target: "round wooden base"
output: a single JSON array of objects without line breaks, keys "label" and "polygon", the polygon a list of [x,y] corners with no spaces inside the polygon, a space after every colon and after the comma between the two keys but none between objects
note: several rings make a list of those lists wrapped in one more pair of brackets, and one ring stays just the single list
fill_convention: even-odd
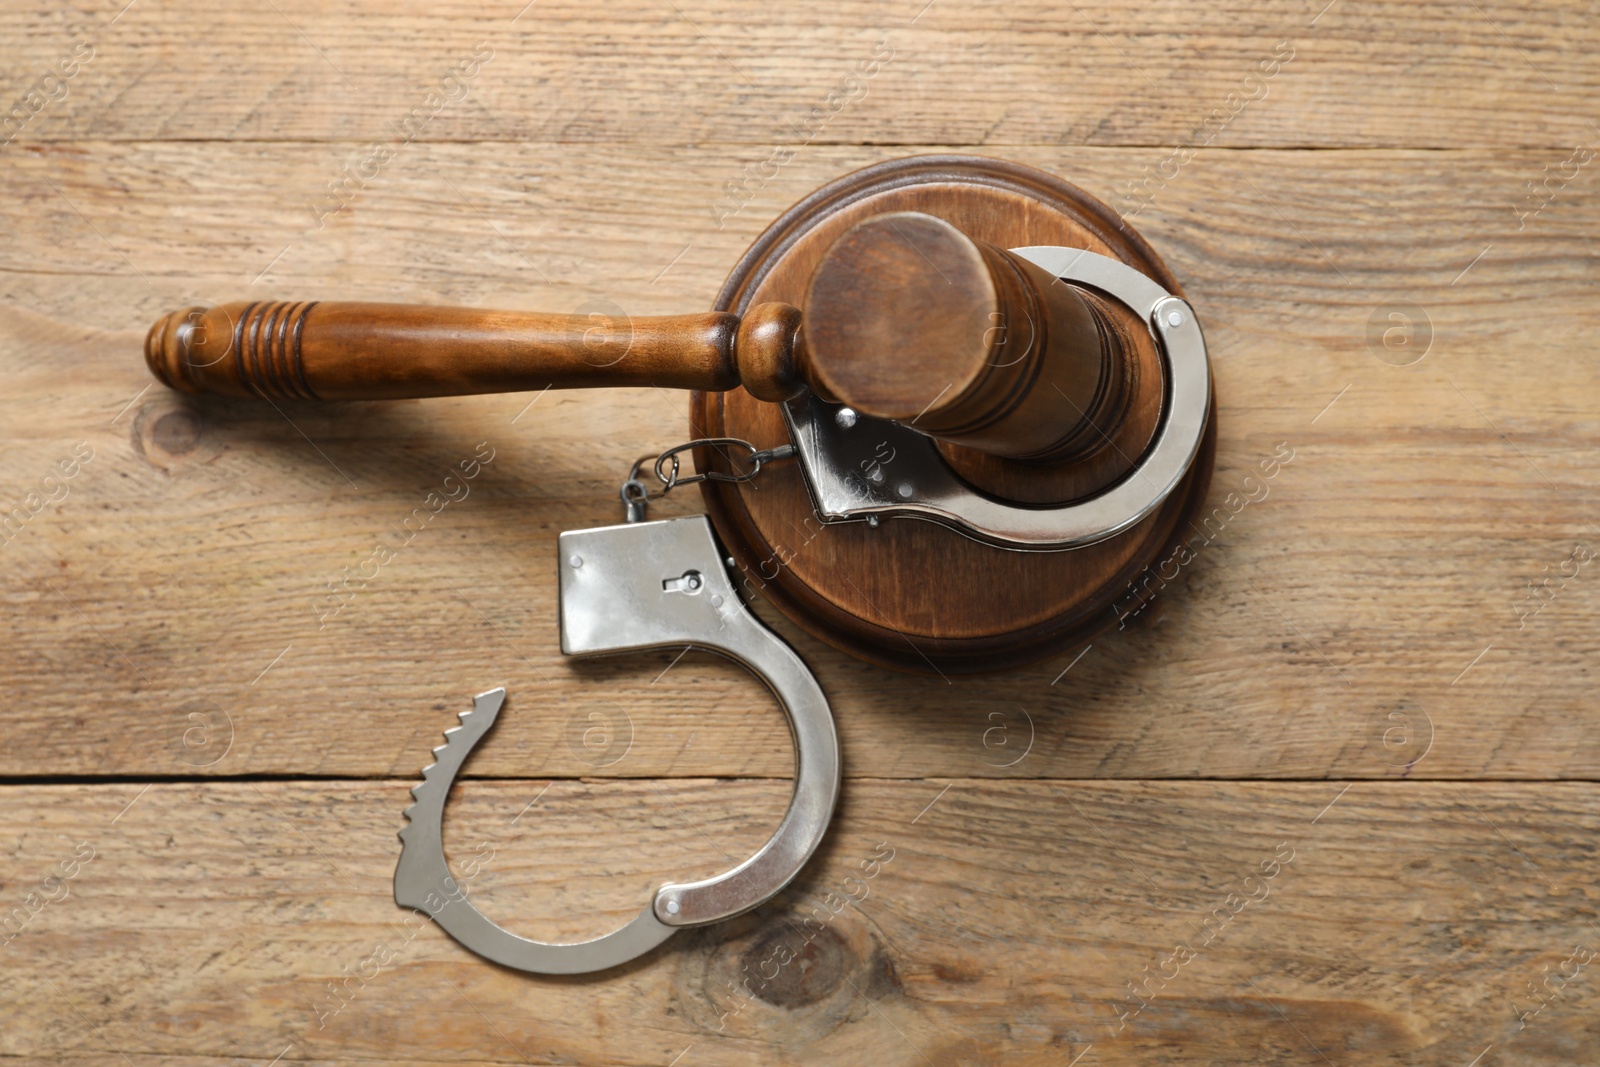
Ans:
[{"label": "round wooden base", "polygon": [[[912,518],[825,526],[818,521],[797,463],[776,463],[748,484],[702,483],[707,508],[747,590],[764,596],[805,630],[847,652],[882,666],[927,673],[972,673],[1015,667],[1079,645],[1143,604],[1147,583],[1137,581],[1143,571],[1165,559],[1182,539],[1210,481],[1215,437],[1213,416],[1192,471],[1157,511],[1118,537],[1085,548],[1047,553],[1003,550],[978,543],[942,526]],[[757,302],[782,301],[801,306],[814,264],[839,234],[862,218],[890,211],[921,211],[946,219],[972,237],[1006,248],[1034,245],[1075,246],[1121,259],[1181,295],[1177,281],[1147,244],[1107,207],[1074,186],[1029,167],[974,156],[922,156],[881,163],[833,182],[791,208],[760,237],[734,268],[716,302],[716,309],[740,314]],[[737,391],[692,394],[691,430],[695,437],[736,437],[766,449],[789,441],[779,407]],[[716,469],[717,457],[697,451],[697,469]]]}]

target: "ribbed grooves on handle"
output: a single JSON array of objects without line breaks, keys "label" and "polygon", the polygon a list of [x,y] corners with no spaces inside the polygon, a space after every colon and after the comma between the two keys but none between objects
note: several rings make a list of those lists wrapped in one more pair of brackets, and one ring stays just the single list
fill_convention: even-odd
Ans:
[{"label": "ribbed grooves on handle", "polygon": [[249,305],[240,316],[234,327],[234,348],[239,381],[245,388],[264,396],[285,399],[320,399],[307,381],[302,360],[302,337],[306,318],[317,301],[300,302],[262,302]]}]

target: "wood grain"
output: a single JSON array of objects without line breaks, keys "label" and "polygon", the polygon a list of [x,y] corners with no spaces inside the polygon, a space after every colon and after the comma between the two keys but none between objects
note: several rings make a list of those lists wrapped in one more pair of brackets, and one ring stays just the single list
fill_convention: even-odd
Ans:
[{"label": "wood grain", "polygon": [[[1546,154],[1252,152],[1206,156],[1169,215],[1157,207],[1138,221],[1185,284],[1208,332],[1222,406],[1211,540],[1127,631],[1027,674],[975,682],[914,681],[855,664],[779,624],[817,670],[837,710],[851,774],[952,774],[1596,777],[1600,747],[1588,725],[1598,625],[1591,569],[1531,601],[1528,589],[1593,540],[1600,330],[1593,319],[1596,186],[1580,180],[1519,231],[1511,197]],[[568,718],[624,706],[636,724],[634,748],[609,774],[786,774],[788,739],[762,688],[735,668],[691,655],[655,682],[672,657],[641,657],[599,669],[561,662],[556,649],[553,553],[559,530],[617,521],[616,487],[635,457],[683,438],[683,406],[653,391],[468,399],[273,411],[221,401],[192,406],[147,386],[139,351],[144,324],[200,287],[241,291],[281,248],[273,188],[318,169],[315,147],[94,144],[13,157],[0,206],[15,241],[1,245],[7,509],[19,505],[80,439],[96,451],[63,500],[39,512],[7,545],[13,699],[3,773],[194,774],[173,750],[196,700],[232,715],[238,740],[212,773],[410,774],[424,760],[434,732],[471,693],[502,682],[540,710],[514,716],[475,768],[493,775],[589,773],[562,740]],[[327,237],[294,245],[262,279],[284,295],[562,307],[611,295],[629,311],[666,313],[708,300],[769,205],[755,204],[745,233],[705,227],[701,150],[621,151],[535,146],[483,160],[465,146],[428,146],[431,161]],[[495,456],[467,499],[432,518],[376,580],[343,586],[454,468],[487,440]],[[1383,304],[1417,304],[1432,318],[1432,351],[1410,368],[1381,361],[1366,332]],[[823,148],[798,158],[762,196],[776,205],[885,151]],[[1020,155],[1095,190],[1122,167],[1120,152],[1063,148]],[[990,770],[981,741],[996,710],[1039,737],[1021,771]],[[447,175],[519,245],[563,267],[560,284],[547,286],[443,180]],[[1432,723],[1433,747],[1385,749],[1389,713]],[[537,198],[517,198],[517,175],[551,174]],[[1283,442],[1295,457],[1270,481],[1259,470]],[[696,500],[671,496],[655,514],[692,513]],[[47,177],[107,235],[105,240],[43,181]],[[235,232],[238,248],[204,235]]]},{"label": "wood grain", "polygon": [[[1570,980],[1576,946],[1596,947],[1596,593],[1600,189],[1581,147],[1593,145],[1600,25],[1580,3],[1022,3],[616,4],[247,5],[9,0],[0,7],[0,454],[0,681],[0,924],[18,906],[32,917],[0,950],[0,1057],[81,1066],[402,1063],[1356,1064],[1456,1067],[1600,1062],[1592,965]],[[636,316],[702,310],[767,221],[827,180],[882,159],[935,150],[991,154],[1047,169],[1133,216],[1202,315],[1223,405],[1206,540],[1126,629],[1027,673],[973,681],[895,677],[833,653],[757,606],[815,667],[838,715],[847,778],[833,835],[790,894],[737,923],[685,935],[636,965],[597,979],[542,981],[488,967],[430,928],[411,934],[389,893],[405,790],[474,691],[509,684],[507,711],[452,800],[446,840],[496,913],[551,935],[599,932],[662,877],[716,872],[779,818],[792,759],[781,718],[759,683],[700,653],[570,664],[557,655],[553,569],[558,531],[617,521],[616,486],[634,458],[682,439],[685,405],[650,389],[267,409],[150,391],[138,354],[145,326],[169,308],[242,299],[393,301],[565,312],[602,300]],[[763,990],[742,987],[881,844],[895,857]],[[1204,947],[1218,914],[1283,844],[1295,858]],[[386,945],[395,956],[334,1016],[330,989]],[[470,495],[432,513],[427,495],[483,447]],[[662,517],[700,509],[676,493],[654,507]],[[404,544],[371,578],[378,541]]]},{"label": "wood grain", "polygon": [[[1277,1],[1209,8],[1168,0],[1133,8],[1108,0],[1072,4],[827,1],[775,10],[732,0],[665,5],[556,2],[440,3],[423,12],[397,12],[374,0],[357,0],[328,10],[299,0],[264,10],[142,3],[112,24],[121,2],[66,13],[37,0],[12,0],[0,15],[0,39],[17,42],[9,87],[17,95],[83,38],[97,50],[68,93],[25,127],[26,138],[66,142],[96,138],[348,142],[324,180],[358,179],[375,143],[401,140],[719,145],[718,179],[761,174],[775,146],[844,143],[1000,146],[1074,144],[1139,147],[1138,162],[1154,169],[1181,142],[1231,147],[1568,148],[1587,128],[1600,78],[1593,61],[1600,29],[1582,5],[1521,0],[1466,7],[1443,0],[1378,4]],[[227,77],[196,77],[196,64]]]},{"label": "wood grain", "polygon": [[[406,781],[220,783],[12,788],[0,821],[7,908],[82,841],[94,854],[4,949],[0,998],[31,1005],[26,1023],[0,1032],[0,1054],[32,1060],[160,1062],[166,1056],[254,1062],[512,1062],[592,1064],[858,1064],[1095,1063],[1320,1062],[1461,1066],[1492,1044],[1494,1063],[1573,1065],[1600,1046],[1592,965],[1518,1027],[1547,968],[1571,975],[1573,946],[1599,947],[1591,885],[1599,818],[1592,784],[1433,783],[1074,783],[851,780],[826,850],[779,901],[731,923],[681,934],[649,956],[609,976],[544,980],[484,965],[428,925],[410,929],[388,895]],[[636,910],[656,877],[717,869],[778,819],[779,783],[685,780],[671,783],[473,782],[457,790],[446,838],[479,906],[519,929],[550,937],[602,932]]]}]

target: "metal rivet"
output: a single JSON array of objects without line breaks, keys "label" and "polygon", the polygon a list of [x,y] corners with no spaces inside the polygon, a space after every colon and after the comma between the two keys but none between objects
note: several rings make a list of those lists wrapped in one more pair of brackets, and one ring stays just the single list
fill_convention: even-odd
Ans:
[{"label": "metal rivet", "polygon": [[713,594],[710,599],[710,603],[715,607],[720,607],[723,603],[723,597],[719,594]]},{"label": "metal rivet", "polygon": [[580,568],[583,564],[583,560],[580,555],[574,554],[569,559],[570,566],[575,569]]},{"label": "metal rivet", "polygon": [[1183,316],[1178,310],[1172,310],[1167,316],[1167,321],[1169,325],[1174,327],[1182,325],[1183,320]]},{"label": "metal rivet", "polygon": [[678,901],[674,899],[669,899],[665,905],[665,909],[669,914],[676,915],[680,912],[680,905]]},{"label": "metal rivet", "polygon": [[838,426],[842,429],[849,429],[856,425],[858,418],[857,414],[851,407],[842,407],[835,413],[835,420]]},{"label": "metal rivet", "polygon": [[910,483],[902,483],[897,486],[897,494],[903,499],[910,499],[914,491]]},{"label": "metal rivet", "polygon": [[874,483],[882,483],[884,479],[884,475],[881,467],[875,466],[869,472],[868,479]]},{"label": "metal rivet", "polygon": [[877,528],[879,525],[879,517],[876,515],[869,515],[866,520],[870,528]]}]

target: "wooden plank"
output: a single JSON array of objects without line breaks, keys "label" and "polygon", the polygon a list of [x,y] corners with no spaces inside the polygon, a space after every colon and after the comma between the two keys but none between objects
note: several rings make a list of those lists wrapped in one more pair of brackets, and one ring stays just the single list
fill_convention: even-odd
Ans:
[{"label": "wooden plank", "polygon": [[[371,4],[174,5],[105,0],[72,9],[19,0],[0,6],[0,108],[18,104],[0,146],[0,617],[6,628],[0,815],[0,1058],[81,1065],[507,1062],[597,1064],[1356,1063],[1483,1067],[1595,1062],[1600,1046],[1593,980],[1599,743],[1593,733],[1600,377],[1592,165],[1599,26],[1579,4],[1121,3],[747,4],[438,3],[417,14]],[[456,869],[489,913],[535,937],[589,937],[627,921],[659,881],[721,871],[759,846],[785,809],[790,740],[767,692],[737,667],[698,653],[571,663],[556,650],[554,551],[558,531],[616,521],[615,484],[632,459],[682,438],[685,399],[647,390],[305,408],[178,400],[150,383],[138,355],[145,326],[170,307],[260,296],[418,301],[563,311],[605,300],[634,315],[699,310],[767,220],[826,180],[897,154],[955,150],[1015,158],[1059,173],[1127,213],[1183,280],[1207,327],[1221,407],[1214,533],[1149,610],[1084,652],[992,679],[905,678],[854,663],[759,610],[811,662],[836,708],[847,774],[838,817],[818,857],[777,901],[597,978],[542,979],[489,966],[391,902],[406,790],[473,691],[508,684],[508,710],[453,794],[446,834]],[[331,615],[325,594],[480,446],[495,450],[464,500],[451,504]],[[1425,358],[1380,342],[1424,314]],[[1295,456],[1265,485],[1245,480],[1281,448]],[[698,510],[687,493],[656,505],[660,517]],[[772,175],[774,145],[798,150]]]},{"label": "wooden plank", "polygon": [[1381,5],[1283,0],[1206,8],[1171,0],[1135,7],[1104,0],[1063,5],[1043,0],[998,4],[832,2],[775,8],[742,0],[596,5],[573,2],[440,3],[414,14],[367,0],[331,6],[288,1],[266,9],[143,3],[117,17],[123,2],[102,0],[70,20],[39,0],[14,0],[0,12],[0,34],[16,48],[4,99],[25,98],[52,68],[88,42],[93,54],[23,129],[27,139],[333,140],[575,141],[617,143],[724,143],[734,166],[760,163],[773,143],[1166,145],[1148,155],[1151,166],[1184,140],[1234,146],[1566,147],[1593,134],[1588,103],[1599,86],[1597,25],[1582,6],[1515,0],[1466,8],[1439,0]]},{"label": "wooden plank", "polygon": [[[685,400],[646,390],[501,397],[275,410],[240,402],[183,403],[150,383],[138,351],[145,324],[173,305],[251,295],[428,301],[559,309],[607,298],[638,314],[699,309],[763,221],[816,185],[891,150],[823,147],[798,158],[721,230],[709,210],[714,149],[426,145],[321,232],[289,189],[309,189],[346,147],[97,143],[19,153],[0,176],[0,223],[16,237],[0,249],[0,484],[12,509],[83,442],[95,455],[5,546],[11,700],[0,774],[410,776],[473,692],[507,683],[509,714],[472,769],[482,775],[786,775],[788,736],[765,690],[736,667],[701,656],[643,655],[592,667],[562,660],[556,645],[553,552],[559,530],[616,522],[615,487],[630,461],[683,436]],[[852,775],[1596,777],[1600,746],[1589,726],[1600,602],[1573,552],[1595,550],[1597,407],[1593,185],[1579,180],[1519,230],[1512,197],[1548,153],[1254,152],[1208,153],[1137,221],[1185,282],[1209,332],[1220,407],[1215,501],[1227,520],[1151,611],[1086,652],[1003,677],[960,681],[894,675],[853,662],[774,620],[813,665],[834,703]],[[467,499],[441,514],[335,616],[319,616],[327,592],[485,440],[495,452]],[[1432,350],[1414,367],[1391,366],[1367,334],[1385,304],[1422,306],[1431,318]],[[1103,192],[1129,165],[1123,150],[1039,149],[1016,154]],[[1295,456],[1263,490],[1244,480],[1283,443]],[[661,517],[696,510],[687,493],[657,507]],[[582,739],[592,725],[613,731],[592,749]]]},{"label": "wooden plank", "polygon": [[[0,1054],[50,1062],[201,1062],[450,1062],[895,1064],[1284,1062],[1444,1065],[1514,1063],[1586,1063],[1599,1045],[1591,957],[1600,938],[1589,893],[1600,821],[1594,785],[1490,783],[1057,783],[960,779],[944,783],[853,780],[823,855],[778,902],[735,922],[681,935],[641,961],[598,979],[539,979],[485,965],[426,924],[410,931],[389,895],[405,781],[11,786],[0,816],[2,903],[14,908],[78,848],[94,851],[2,949]],[[482,908],[533,937],[600,933],[637,909],[655,878],[715,869],[759,840],[784,802],[777,782],[471,782],[452,804],[455,863]]]}]

